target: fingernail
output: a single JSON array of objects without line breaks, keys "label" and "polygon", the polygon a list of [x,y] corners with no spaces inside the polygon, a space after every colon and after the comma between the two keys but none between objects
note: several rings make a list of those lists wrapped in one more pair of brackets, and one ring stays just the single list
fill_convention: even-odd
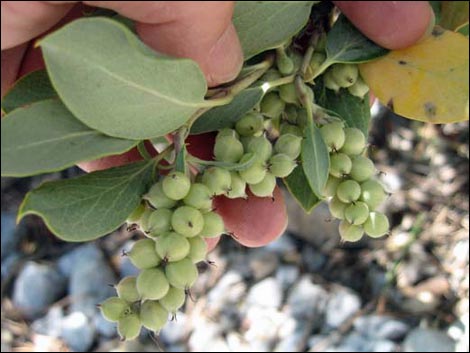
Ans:
[{"label": "fingernail", "polygon": [[417,43],[421,43],[422,42],[430,36],[433,31],[436,24],[436,18],[433,10],[430,5],[429,7],[430,9],[430,17],[428,26],[426,30],[422,36],[417,42]]},{"label": "fingernail", "polygon": [[230,24],[225,31],[219,38],[209,54],[208,64],[209,70],[206,74],[209,86],[215,86],[222,83],[228,82],[236,78],[243,64],[243,55],[236,31],[234,25]]}]

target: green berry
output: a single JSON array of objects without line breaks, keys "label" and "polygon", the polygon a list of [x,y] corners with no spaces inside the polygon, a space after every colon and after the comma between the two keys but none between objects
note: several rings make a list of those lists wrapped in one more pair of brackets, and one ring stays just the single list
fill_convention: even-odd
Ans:
[{"label": "green berry", "polygon": [[216,140],[220,138],[230,136],[228,137],[233,137],[239,139],[239,134],[233,129],[228,128],[224,128],[220,130],[219,129],[217,136],[216,135]]},{"label": "green berry", "polygon": [[124,313],[130,309],[128,302],[123,299],[116,297],[110,297],[100,304],[100,309],[104,318],[109,321],[113,322],[117,322]]},{"label": "green berry", "polygon": [[168,311],[158,302],[149,300],[142,303],[140,310],[140,316],[141,324],[148,329],[155,332],[159,331],[166,323],[168,319]]},{"label": "green berry", "polygon": [[332,75],[332,73],[331,68],[330,70],[326,71],[323,76],[323,80],[325,87],[336,92],[338,92],[339,91],[341,87],[337,84]]},{"label": "green berry", "polygon": [[343,123],[339,122],[332,122],[321,127],[320,130],[321,135],[330,152],[333,151],[338,151],[343,145],[345,141],[345,134],[344,130]]},{"label": "green berry", "polygon": [[339,228],[339,232],[341,237],[343,241],[354,242],[355,242],[359,241],[362,237],[364,233],[364,228],[363,230],[362,226],[353,225],[348,222],[344,220],[340,222]]},{"label": "green berry", "polygon": [[352,162],[351,160],[346,154],[342,153],[335,153],[331,155],[330,156],[330,168],[329,173],[333,176],[339,178],[341,177],[349,174],[351,170],[352,166]]},{"label": "green berry", "polygon": [[[210,191],[212,195],[220,195],[225,193],[229,190],[231,182],[230,176],[230,172],[228,170],[218,167],[210,167],[203,172],[202,179],[202,183],[207,186]],[[242,156],[242,158],[240,162],[244,161]]]},{"label": "green berry", "polygon": [[268,163],[268,167],[271,174],[277,177],[283,178],[288,176],[293,170],[297,166],[296,162],[292,158],[285,154],[277,154],[270,158]]},{"label": "green berry", "polygon": [[190,179],[183,173],[175,171],[171,172],[171,173],[164,177],[162,187],[163,191],[168,198],[175,200],[180,200],[184,198],[188,193],[190,189],[191,183]]},{"label": "green berry", "polygon": [[357,65],[353,64],[334,64],[331,70],[332,77],[339,86],[345,88],[352,86],[356,81],[358,77],[358,70]]},{"label": "green berry", "polygon": [[187,196],[183,200],[186,205],[193,207],[200,210],[207,211],[212,210],[212,197],[211,190],[205,185],[201,183],[193,183]]},{"label": "green berry", "polygon": [[247,152],[255,154],[258,159],[262,161],[266,161],[271,157],[272,151],[272,144],[264,135],[256,137],[252,137],[248,143],[247,148]]},{"label": "green berry", "polygon": [[336,195],[337,186],[341,183],[342,179],[338,178],[335,177],[330,175],[325,185],[323,192],[323,196],[326,197],[332,197]]},{"label": "green berry", "polygon": [[348,90],[350,94],[360,98],[363,99],[369,91],[369,86],[363,81],[361,77],[358,77],[356,81],[352,86],[348,87]]},{"label": "green berry", "polygon": [[269,69],[260,79],[261,82],[267,82],[274,81],[278,79],[282,78],[282,76],[278,70],[273,68],[271,69]]},{"label": "green berry", "polygon": [[155,247],[156,251],[161,258],[169,262],[179,261],[180,260],[187,256],[190,250],[190,245],[187,238],[175,232],[169,232],[160,236],[155,239]]},{"label": "green berry", "polygon": [[340,201],[337,197],[333,197],[330,201],[328,207],[329,205],[329,210],[331,215],[336,218],[341,220],[345,218],[345,211],[346,207],[350,204]]},{"label": "green berry", "polygon": [[300,154],[301,150],[301,146],[302,138],[291,134],[286,134],[280,136],[276,142],[274,148],[276,152],[280,154],[284,154],[288,156],[294,160],[297,159]]},{"label": "green berry", "polygon": [[137,223],[139,222],[146,209],[144,204],[142,203],[141,202],[128,217],[126,221],[128,224],[132,224]]},{"label": "green berry", "polygon": [[176,201],[167,197],[163,191],[162,182],[158,182],[152,186],[148,192],[142,197],[149,202],[153,207],[158,209],[161,208],[172,208],[176,205]]},{"label": "green berry", "polygon": [[[257,159],[247,168],[238,172],[240,176],[245,182],[249,184],[254,184],[262,181],[266,173],[266,168],[265,163],[261,160]],[[252,154],[250,153],[244,155],[239,163],[243,163],[247,160],[251,158]]]},{"label": "green berry", "polygon": [[375,171],[375,167],[373,161],[368,158],[361,155],[357,155],[352,158],[352,167],[350,172],[350,176],[355,180],[359,182],[363,182],[367,180],[372,177]]},{"label": "green berry", "polygon": [[379,206],[386,200],[387,195],[381,183],[376,180],[371,179],[366,181],[361,184],[361,194],[360,199],[366,203],[371,211],[375,210]]},{"label": "green berry", "polygon": [[185,289],[181,288],[171,287],[170,288],[167,294],[159,301],[162,307],[164,307],[168,312],[173,313],[173,314],[177,312],[177,310],[181,308],[184,304],[186,297]]},{"label": "green berry", "polygon": [[132,276],[128,276],[121,279],[121,280],[115,288],[119,297],[120,298],[126,301],[131,303],[140,300],[140,296],[137,290],[136,283],[136,277]]},{"label": "green berry", "polygon": [[274,189],[276,185],[276,177],[270,173],[266,173],[265,177],[264,178],[260,183],[254,184],[249,184],[249,188],[250,190],[255,196],[260,197],[272,197]]},{"label": "green berry", "polygon": [[190,247],[189,253],[187,257],[192,260],[193,263],[197,263],[203,261],[206,257],[207,253],[207,249],[208,247],[206,241],[200,236],[195,236],[197,237],[188,238],[189,243]]},{"label": "green berry", "polygon": [[301,129],[298,126],[292,125],[288,123],[281,123],[280,128],[280,133],[281,135],[290,134],[301,137],[303,137],[303,133]]},{"label": "green berry", "polygon": [[361,187],[356,181],[350,180],[346,180],[339,184],[337,188],[337,192],[336,195],[339,199],[341,201],[346,203],[350,203],[355,201],[360,197],[361,193]]},{"label": "green berry", "polygon": [[274,119],[278,118],[285,109],[285,103],[279,96],[276,92],[268,92],[263,98],[260,104],[260,110],[263,115],[269,118]]},{"label": "green berry", "polygon": [[293,125],[296,125],[297,123],[298,116],[299,112],[299,108],[295,105],[291,104],[287,104],[284,111],[282,115],[283,120],[284,120]]},{"label": "green berry", "polygon": [[289,83],[279,87],[279,95],[280,97],[284,102],[297,105],[299,103],[297,95],[296,88],[294,83]]},{"label": "green berry", "polygon": [[226,195],[226,197],[231,198],[229,199],[240,198],[246,198],[247,196],[245,191],[246,189],[246,182],[239,176],[238,172],[232,172],[230,173],[231,177],[231,181],[230,188]]},{"label": "green berry", "polygon": [[160,264],[161,260],[155,250],[155,242],[151,239],[141,239],[134,244],[131,250],[128,254],[129,257],[134,266],[140,269],[145,269],[155,267]]},{"label": "green berry", "polygon": [[388,233],[389,229],[389,222],[387,217],[385,214],[378,212],[371,212],[368,218],[364,224],[364,229],[367,235],[371,237],[376,238],[380,237]]},{"label": "green berry", "polygon": [[242,136],[252,136],[257,133],[262,131],[264,127],[264,119],[262,115],[254,112],[248,113],[237,122],[235,127],[237,132]]},{"label": "green berry", "polygon": [[294,63],[292,59],[287,55],[285,51],[281,48],[281,49],[276,51],[276,64],[279,71],[284,76],[292,74],[294,70]]},{"label": "green berry", "polygon": [[[306,109],[302,108],[300,109],[298,109],[297,119],[297,123],[296,123],[299,128],[300,131],[306,127],[309,120],[310,119],[307,113]],[[301,134],[299,135],[295,135],[298,136],[303,137],[303,135]]]},{"label": "green berry", "polygon": [[171,228],[171,223],[172,211],[168,209],[162,208],[156,210],[151,213],[148,219],[147,224],[147,232],[152,236],[157,236],[161,234],[170,230]]},{"label": "green berry", "polygon": [[138,275],[136,284],[138,292],[143,300],[156,300],[160,299],[165,296],[169,288],[169,284],[164,272],[158,268],[152,268],[150,269],[145,269]]},{"label": "green berry", "polygon": [[238,162],[243,155],[244,149],[242,144],[238,138],[234,137],[226,136],[217,138],[214,147],[214,155],[216,160],[230,163],[234,163]]},{"label": "green berry", "polygon": [[200,233],[204,226],[204,220],[201,212],[193,207],[187,206],[181,206],[175,210],[172,216],[171,221],[172,226],[175,231],[186,237],[191,237],[195,236]]},{"label": "green berry", "polygon": [[348,155],[357,155],[361,154],[366,147],[366,139],[362,131],[356,128],[347,128],[344,130],[345,134],[345,141],[342,147],[338,152],[344,153]]},{"label": "green berry", "polygon": [[121,339],[126,340],[131,340],[135,339],[139,335],[141,327],[140,317],[136,314],[132,314],[127,316],[126,316],[119,319],[117,327],[119,335],[120,335]]},{"label": "green berry", "polygon": [[200,234],[203,238],[204,237],[210,238],[219,236],[225,232],[224,223],[222,217],[218,214],[214,212],[208,212],[203,215],[204,223],[204,227]]},{"label": "green berry", "polygon": [[344,212],[345,218],[348,222],[354,225],[360,225],[364,223],[367,219],[369,216],[369,210],[368,206],[364,202],[358,201],[354,202],[356,203],[350,205],[346,208]]},{"label": "green berry", "polygon": [[190,259],[187,258],[177,262],[173,262],[168,264],[165,269],[166,277],[171,285],[177,288],[186,289],[192,286],[195,282],[198,276],[197,268]]}]

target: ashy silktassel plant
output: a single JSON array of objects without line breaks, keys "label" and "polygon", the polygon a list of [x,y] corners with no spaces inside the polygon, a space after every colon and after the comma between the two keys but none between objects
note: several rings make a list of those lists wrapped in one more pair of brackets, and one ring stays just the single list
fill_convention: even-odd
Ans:
[{"label": "ashy silktassel plant", "polygon": [[[328,202],[332,216],[340,220],[339,232],[343,241],[358,242],[363,236],[380,237],[389,233],[389,220],[378,208],[388,195],[377,177],[377,171],[368,155],[367,140],[370,116],[369,89],[385,105],[407,118],[433,123],[447,123],[468,120],[468,25],[448,21],[446,28],[436,26],[429,38],[405,50],[388,51],[366,38],[329,2],[261,2],[237,2],[233,19],[244,51],[245,63],[238,77],[230,84],[208,89],[203,74],[195,62],[156,53],[141,42],[134,32],[132,22],[113,13],[90,14],[49,34],[37,43],[45,60],[46,69],[33,72],[19,80],[2,100],[3,118],[1,124],[1,176],[20,177],[58,171],[81,162],[138,149],[142,156],[140,161],[66,180],[47,182],[27,194],[19,210],[18,221],[29,214],[39,215],[55,235],[66,241],[79,242],[90,241],[106,235],[125,224],[131,229],[139,229],[143,236],[127,255],[140,272],[139,276],[123,278],[115,287],[117,295],[100,304],[104,317],[116,323],[122,339],[137,338],[142,326],[157,333],[183,305],[198,276],[197,263],[206,260],[208,245],[226,233],[237,238],[237,234],[219,213],[237,202],[264,202],[266,212],[279,205],[281,196],[276,185],[281,181],[305,211],[309,212],[322,201]],[[209,153],[198,154],[189,142],[201,134],[212,136]],[[157,140],[164,146],[155,157],[149,153],[146,146]]]}]

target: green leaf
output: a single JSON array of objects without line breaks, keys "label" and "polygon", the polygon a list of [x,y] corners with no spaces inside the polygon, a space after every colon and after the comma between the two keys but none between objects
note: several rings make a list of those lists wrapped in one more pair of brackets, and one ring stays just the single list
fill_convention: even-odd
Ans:
[{"label": "green leaf", "polygon": [[74,117],[59,100],[52,99],[34,103],[26,107],[15,110],[2,119],[1,128],[1,176],[25,176],[61,170],[82,161],[92,160],[109,155],[122,153],[134,147],[138,141],[115,138],[104,135],[98,131],[89,128]]},{"label": "green leaf", "polygon": [[72,179],[47,182],[43,184],[38,188],[28,193],[21,206],[18,215],[18,221],[28,214],[34,214],[40,216],[52,232],[60,238],[67,241],[78,242],[93,240],[114,231],[121,225],[140,203],[142,195],[146,192],[152,180],[155,167],[154,161],[143,161],[135,163],[92,173]]},{"label": "green leaf", "polygon": [[284,43],[299,32],[302,28],[307,23],[313,3],[312,1],[237,1],[235,7],[233,19],[243,50],[245,59],[246,60],[263,51],[277,47]]},{"label": "green leaf", "polygon": [[206,82],[203,74],[196,63],[188,59],[179,59],[160,56],[142,44],[134,34],[121,24],[108,18],[86,18],[74,21],[46,37],[40,43],[51,80],[59,95],[65,104],[77,118],[87,125],[108,135],[132,139],[143,139],[161,136],[175,130],[186,122],[195,111],[209,103],[203,101],[206,90]]},{"label": "green leaf", "polygon": [[441,5],[442,1],[429,1],[430,4],[433,10],[435,18],[435,23],[437,26],[440,22],[441,14]]},{"label": "green leaf", "polygon": [[441,19],[439,25],[444,28],[454,31],[461,26],[469,21],[469,1],[443,1],[441,7]]},{"label": "green leaf", "polygon": [[328,32],[326,45],[327,61],[328,65],[335,63],[355,63],[366,62],[382,56],[388,53],[388,50],[381,47],[376,44],[363,35],[359,30],[354,27],[351,23],[343,14],[338,19],[334,24],[330,32]]},{"label": "green leaf", "polygon": [[37,70],[39,71],[34,71],[24,76],[16,82],[12,88],[10,89],[2,99],[1,103],[2,109],[5,113],[8,113],[15,109],[35,102],[57,97],[57,94],[54,89],[45,70]]},{"label": "green leaf", "polygon": [[366,95],[363,100],[355,96],[351,95],[347,89],[342,89],[337,93],[324,87],[323,82],[318,81],[314,87],[314,91],[317,102],[320,106],[335,113],[338,116],[345,122],[348,127],[355,127],[359,129],[367,136],[369,130],[370,116],[369,95]]},{"label": "green leaf", "polygon": [[260,86],[254,88],[250,88],[243,91],[234,98],[231,103],[223,106],[213,108],[208,111],[199,117],[191,127],[191,134],[199,134],[207,132],[219,130],[226,127],[231,127],[258,103],[261,99],[264,93]]},{"label": "green leaf", "polygon": [[302,168],[297,166],[293,171],[288,177],[283,179],[286,186],[290,193],[303,209],[309,214],[321,201],[315,194],[310,187],[308,181]]},{"label": "green leaf", "polygon": [[456,29],[457,32],[464,35],[465,36],[469,37],[469,24],[468,22],[464,24]]},{"label": "green leaf", "polygon": [[315,126],[311,120],[308,120],[305,133],[305,137],[302,142],[301,159],[304,172],[309,185],[314,193],[320,198],[328,177],[329,171],[329,155],[327,147],[320,133],[319,129]]}]

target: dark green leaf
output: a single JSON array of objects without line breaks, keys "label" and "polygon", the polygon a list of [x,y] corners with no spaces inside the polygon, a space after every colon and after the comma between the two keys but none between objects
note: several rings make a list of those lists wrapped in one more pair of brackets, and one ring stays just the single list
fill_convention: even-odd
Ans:
[{"label": "dark green leaf", "polygon": [[435,18],[435,22],[437,26],[440,22],[441,14],[441,1],[429,1],[430,4],[433,10]]},{"label": "dark green leaf", "polygon": [[29,106],[17,109],[3,118],[1,125],[1,176],[25,176],[60,170],[80,162],[95,159],[109,155],[122,153],[134,147],[138,141],[115,138],[104,135],[98,131],[89,128],[74,117],[59,100],[53,99],[34,103]]},{"label": "dark green leaf", "polygon": [[15,109],[35,102],[57,97],[57,94],[54,89],[45,70],[39,70],[30,73],[24,76],[15,83],[14,85],[6,94],[2,99],[1,103],[2,109],[5,113],[8,113]]},{"label": "dark green leaf", "polygon": [[299,32],[308,20],[313,2],[311,1],[237,1],[235,7],[233,19],[243,49],[245,60],[263,51],[277,47],[284,43]]},{"label": "dark green leaf", "polygon": [[196,63],[188,59],[179,59],[160,56],[142,43],[134,34],[121,24],[110,19],[97,17],[76,20],[47,36],[40,43],[51,80],[64,103],[78,119],[87,125],[108,135],[139,140],[163,135],[173,131],[184,124],[196,110],[209,104],[203,100],[206,90],[206,82],[203,74]]},{"label": "dark green leaf", "polygon": [[457,32],[462,34],[468,37],[469,35],[469,24],[468,21],[465,25],[461,26],[457,29]]},{"label": "dark green leaf", "polygon": [[384,55],[388,53],[388,50],[381,47],[376,44],[363,35],[360,31],[355,28],[344,15],[340,15],[340,16],[333,26],[330,32],[328,32],[326,45],[327,61],[329,64],[336,63],[357,63],[369,61]]},{"label": "dark green leaf", "polygon": [[21,206],[18,215],[18,220],[29,214],[35,214],[41,217],[52,232],[63,240],[77,242],[87,241],[101,237],[117,229],[127,218],[139,204],[142,196],[147,190],[153,178],[154,168],[154,161],[143,161],[119,167],[91,173],[74,179],[46,182],[36,189],[28,193]]},{"label": "dark green leaf", "polygon": [[250,88],[243,91],[234,98],[231,103],[227,104],[228,105],[213,108],[197,119],[191,128],[191,134],[199,134],[207,132],[214,131],[227,127],[231,127],[258,103],[261,99],[263,95],[263,90],[259,87],[254,88]]},{"label": "dark green leaf", "polygon": [[301,154],[302,166],[308,183],[315,194],[320,197],[322,193],[328,177],[329,171],[329,155],[327,147],[320,133],[319,129],[315,126],[311,120],[309,120],[305,129],[305,137],[302,142],[302,149]]},{"label": "dark green leaf", "polygon": [[309,213],[318,205],[321,201],[315,194],[310,187],[303,170],[300,166],[293,170],[293,171],[288,177],[283,179],[284,182],[290,193],[304,210]]}]

